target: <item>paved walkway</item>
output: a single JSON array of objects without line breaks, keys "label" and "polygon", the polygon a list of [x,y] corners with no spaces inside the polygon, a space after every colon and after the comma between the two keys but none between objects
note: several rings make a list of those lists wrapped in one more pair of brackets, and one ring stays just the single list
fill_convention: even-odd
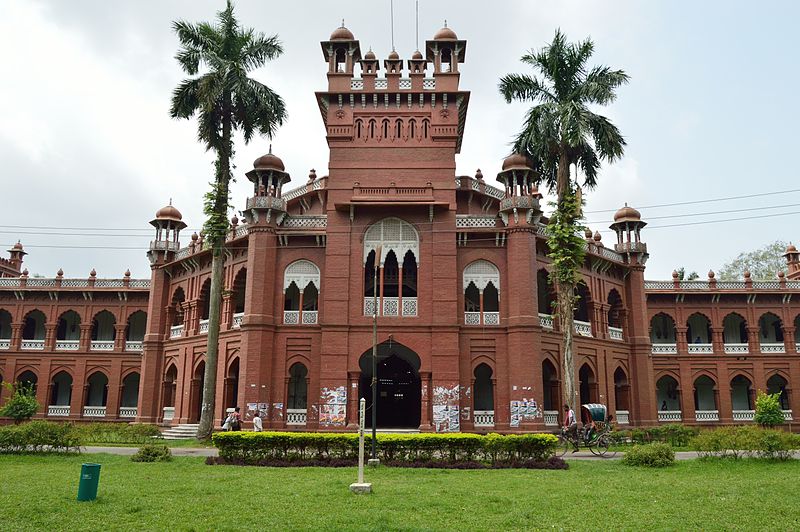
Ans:
[{"label": "paved walkway", "polygon": [[[83,453],[101,453],[130,456],[136,453],[139,449],[135,447],[90,446],[80,448]],[[214,448],[200,448],[174,447],[170,449],[174,456],[197,456],[201,457],[218,456],[218,449]],[[587,451],[580,451],[576,453],[568,453],[563,457],[567,460],[605,460],[610,459],[597,456]],[[675,453],[676,460],[688,460],[697,458],[697,452],[691,451],[684,451]],[[625,453],[619,452],[611,459],[620,459]]]}]

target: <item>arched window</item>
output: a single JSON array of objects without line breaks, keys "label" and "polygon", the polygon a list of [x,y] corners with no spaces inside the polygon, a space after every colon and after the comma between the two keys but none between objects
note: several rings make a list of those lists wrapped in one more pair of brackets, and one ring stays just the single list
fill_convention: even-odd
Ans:
[{"label": "arched window", "polygon": [[237,356],[230,364],[224,381],[224,400],[223,402],[226,408],[235,408],[238,404],[238,395],[240,371],[240,361]]},{"label": "arched window", "polygon": [[748,334],[745,319],[740,315],[736,313],[729,313],[723,320],[723,340],[726,352],[747,352]]},{"label": "arched window", "polygon": [[[718,420],[718,408],[716,402],[716,398],[715,389],[716,385],[715,381],[706,375],[702,375],[694,381],[694,391],[695,407],[698,421],[714,421]],[[716,413],[716,419],[714,418]],[[713,414],[708,414],[710,412]]]},{"label": "arched window", "polygon": [[617,421],[621,423],[628,420],[620,418],[620,411],[627,412],[629,411],[630,403],[630,384],[627,375],[622,367],[618,367],[615,371],[614,376],[614,386],[615,402],[617,414]]},{"label": "arched window", "polygon": [[247,275],[247,269],[241,268],[234,279],[233,288],[233,320],[232,327],[236,328],[240,327],[245,310],[246,281]]},{"label": "arched window", "polygon": [[376,122],[374,119],[370,119],[372,120],[369,120],[369,137],[371,138],[375,138],[376,136]]},{"label": "arched window", "polygon": [[363,126],[363,120],[359,119],[358,118],[355,122],[355,126],[356,138],[360,139],[362,138],[363,130],[362,132]]},{"label": "arched window", "polygon": [[762,315],[759,319],[759,331],[760,349],[762,353],[781,353],[785,352],[784,343],[784,337],[781,319],[773,313],[768,312]]},{"label": "arched window", "polygon": [[38,379],[37,374],[30,370],[26,370],[19,375],[16,380],[17,385],[26,389],[32,390],[30,391],[35,394],[37,389]]},{"label": "arched window", "polygon": [[549,411],[551,416],[553,415],[557,416],[559,411],[560,395],[560,385],[557,370],[555,366],[549,359],[545,359],[542,363],[543,397],[544,401],[543,407],[545,411]]},{"label": "arched window", "polygon": [[34,310],[27,314],[24,320],[22,335],[23,340],[36,341],[44,341],[45,337],[45,327],[46,319],[44,313],[38,310]]},{"label": "arched window", "polygon": [[402,120],[398,119],[395,122],[395,128],[394,135],[395,139],[399,139],[398,140],[402,138],[403,127]]},{"label": "arched window", "polygon": [[318,295],[320,287],[320,271],[315,264],[307,260],[299,260],[289,264],[284,273],[284,324],[316,324],[318,320]]},{"label": "arched window", "polygon": [[144,311],[136,311],[129,316],[126,325],[125,338],[126,344],[125,349],[128,351],[141,351],[142,347],[141,342],[142,342],[146,331],[147,315]]},{"label": "arched window", "polygon": [[[663,313],[654,315],[650,322],[650,336],[652,344],[665,344],[669,346],[675,346],[676,342],[676,330],[673,318],[667,314]],[[653,352],[657,352],[655,348]]]},{"label": "arched window", "polygon": [[[681,409],[678,382],[674,377],[667,375],[660,377],[656,383],[656,397],[659,412],[680,412]],[[680,415],[678,414],[677,419],[664,418],[667,420],[675,420],[680,421]],[[659,418],[667,416],[666,413]]]},{"label": "arched window", "polygon": [[296,363],[291,366],[289,373],[290,378],[288,387],[287,410],[300,410],[305,411],[307,407],[307,383],[308,369],[301,363]]},{"label": "arched window", "polygon": [[[165,372],[163,381],[162,382],[162,405],[164,409],[174,408],[176,395],[177,373],[177,369],[174,364],[170,364]],[[166,420],[171,418],[169,412],[165,411],[164,413]]]},{"label": "arched window", "polygon": [[573,312],[575,332],[580,335],[590,337],[593,335],[589,309],[589,304],[591,300],[591,295],[588,286],[582,280],[577,284],[575,292],[577,298]]},{"label": "arched window", "polygon": [[412,119],[410,119],[408,128],[409,138],[414,139],[416,134],[416,120]]},{"label": "arched window", "polygon": [[427,139],[429,135],[429,131],[430,123],[428,119],[423,119],[422,124],[422,137]]},{"label": "arched window", "polygon": [[486,364],[482,363],[477,366],[474,371],[474,404],[475,426],[490,425],[494,425],[494,392],[492,378],[493,370]]},{"label": "arched window", "polygon": [[172,314],[171,326],[183,326],[184,320],[184,309],[185,295],[182,288],[178,288],[174,293],[170,305],[170,310]]},{"label": "arched window", "polygon": [[742,375],[737,375],[731,380],[730,387],[732,410],[735,411],[748,411],[753,409],[753,391],[751,381],[746,377]]},{"label": "arched window", "polygon": [[[463,288],[465,292],[465,325],[499,325],[499,298],[500,278],[499,271],[495,265],[485,260],[476,260],[465,267],[463,275]],[[475,292],[477,289],[477,302]]]},{"label": "arched window", "polygon": [[608,302],[609,308],[607,317],[609,327],[618,328],[622,328],[622,320],[623,304],[622,299],[619,293],[616,289],[612,289],[609,293],[608,298]]},{"label": "arched window", "polygon": [[91,336],[91,349],[96,350],[109,351],[114,349],[114,343],[116,335],[116,320],[113,314],[106,310],[104,310],[95,315],[92,323]]},{"label": "arched window", "polygon": [[[123,378],[120,405],[121,409],[120,413],[120,417],[135,417],[136,413],[135,409],[138,405],[138,399],[140,380],[140,374],[137,372],[131,372]],[[123,410],[128,408],[128,411]],[[129,409],[134,409],[133,412]]]},{"label": "arched window", "polygon": [[0,309],[0,345],[2,345],[4,349],[8,349],[11,346],[6,344],[10,344],[10,340],[12,335],[12,327],[11,329],[12,318],[11,314],[7,311],[3,309]]},{"label": "arched window", "polygon": [[384,119],[382,122],[381,129],[381,134],[382,132],[381,138],[386,139],[390,138],[390,123],[388,119]]},{"label": "arched window", "polygon": [[53,376],[51,383],[51,389],[49,401],[49,406],[58,406],[67,407],[66,410],[62,409],[49,409],[49,415],[61,415],[68,416],[73,384],[73,380],[71,375],[65,371],[61,371]]},{"label": "arched window", "polygon": [[[89,376],[87,383],[87,388],[85,405],[88,407],[105,407],[107,403],[108,389],[108,377],[103,373],[98,371]],[[100,416],[99,412],[94,415]],[[104,411],[102,415],[106,415]],[[85,413],[84,415],[89,415]]]},{"label": "arched window", "polygon": [[556,300],[555,297],[555,293],[549,274],[546,269],[539,269],[537,272],[537,288],[538,312],[549,316],[553,314]]},{"label": "arched window", "polygon": [[70,310],[60,315],[56,330],[56,350],[75,350],[79,349],[80,332],[80,327],[81,319],[77,312]]},{"label": "arched window", "polygon": [[202,321],[209,319],[210,309],[210,293],[211,281],[210,279],[206,279],[201,288],[199,295],[199,319]]},{"label": "arched window", "polygon": [[711,344],[711,324],[709,318],[699,312],[691,315],[687,321],[687,343],[690,344],[690,353],[701,349],[699,347],[693,350],[692,345],[707,345]]},{"label": "arched window", "polygon": [[580,400],[581,404],[592,403],[598,402],[598,386],[596,380],[595,374],[589,364],[583,364],[580,369],[578,374],[579,378],[579,386]]},{"label": "arched window", "polygon": [[[371,316],[373,312],[373,297],[378,297],[378,314],[385,316],[395,316],[412,317],[417,315],[417,280],[419,237],[415,228],[409,223],[397,218],[386,218],[370,226],[367,230],[364,238],[365,284],[364,315]],[[382,253],[375,269],[375,254],[380,247]],[[398,258],[402,257],[402,269]]]},{"label": "arched window", "polygon": [[783,410],[790,410],[788,392],[788,383],[785,378],[778,374],[773,374],[767,381],[767,394],[773,394],[780,393],[779,400]]}]

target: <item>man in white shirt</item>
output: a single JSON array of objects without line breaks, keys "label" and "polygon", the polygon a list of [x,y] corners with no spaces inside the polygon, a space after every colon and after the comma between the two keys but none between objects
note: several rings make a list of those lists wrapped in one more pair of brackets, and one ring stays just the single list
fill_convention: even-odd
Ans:
[{"label": "man in white shirt", "polygon": [[574,411],[570,408],[568,404],[564,404],[564,414],[563,425],[565,433],[573,442],[573,452],[578,452],[577,424],[577,421],[575,417]]},{"label": "man in white shirt", "polygon": [[263,425],[259,410],[257,411],[253,419],[253,431],[255,432],[259,432],[263,431]]}]

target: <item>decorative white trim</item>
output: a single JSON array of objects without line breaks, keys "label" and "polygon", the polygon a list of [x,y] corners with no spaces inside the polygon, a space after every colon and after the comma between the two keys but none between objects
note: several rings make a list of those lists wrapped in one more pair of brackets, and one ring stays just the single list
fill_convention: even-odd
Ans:
[{"label": "decorative white trim", "polygon": [[547,411],[547,410],[543,412],[544,422],[545,426],[558,426],[558,411]]},{"label": "decorative white trim", "polygon": [[21,345],[21,349],[26,350],[44,350],[45,340],[22,340]]},{"label": "decorative white trim", "polygon": [[92,340],[90,344],[90,350],[95,351],[114,351],[114,340],[109,341],[103,340]]},{"label": "decorative white trim", "polygon": [[591,323],[577,320],[574,320],[574,327],[575,333],[581,336],[590,337],[594,336],[592,334]]},{"label": "decorative white trim", "polygon": [[554,317],[549,314],[540,313],[538,314],[540,326],[545,329],[554,330]]},{"label": "decorative white trim", "polygon": [[175,409],[174,405],[173,407],[163,407],[163,416],[162,420],[165,421],[169,421],[173,419],[174,419]]},{"label": "decorative white trim", "polygon": [[724,354],[745,354],[749,353],[749,344],[745,343],[724,343]]},{"label": "decorative white trim", "polygon": [[305,426],[307,422],[307,409],[286,409],[286,424],[293,426]]},{"label": "decorative white trim", "polygon": [[625,410],[617,410],[616,413],[616,419],[617,423],[621,425],[625,424],[625,425],[629,424],[629,411]]},{"label": "decorative white trim", "polygon": [[475,410],[474,413],[474,427],[493,427],[495,423],[494,420],[494,410],[487,410],[483,411]]},{"label": "decorative white trim", "polygon": [[609,338],[613,340],[623,341],[623,329],[621,328],[613,327],[609,326],[608,329]]},{"label": "decorative white trim", "polygon": [[696,344],[688,344],[688,352],[691,354],[713,354],[713,344],[709,343],[700,343]]},{"label": "decorative white trim", "polygon": [[143,341],[125,341],[125,351],[132,352],[143,352]]},{"label": "decorative white trim", "polygon": [[83,417],[106,417],[106,406],[84,406],[83,411]]},{"label": "decorative white trim", "polygon": [[699,410],[695,411],[696,422],[714,422],[719,421],[719,414],[718,410],[705,410],[707,411]]},{"label": "decorative white trim", "polygon": [[202,334],[207,334],[209,329],[209,321],[208,319],[204,319],[199,321],[198,333]]},{"label": "decorative white trim", "polygon": [[390,251],[394,251],[399,265],[401,267],[407,251],[411,251],[414,255],[417,265],[419,265],[419,236],[413,225],[399,218],[390,217],[381,220],[370,226],[367,230],[364,237],[364,249],[363,260],[365,265],[370,251],[376,251],[379,246],[383,249],[380,259],[380,266],[383,267],[386,258]]},{"label": "decorative white trim", "polygon": [[58,351],[75,351],[79,350],[80,344],[80,340],[56,340],[56,344],[55,349]]},{"label": "decorative white trim", "polygon": [[675,411],[658,411],[658,422],[680,422],[682,419],[682,413],[679,409]]},{"label": "decorative white trim", "polygon": [[138,411],[138,407],[120,407],[119,416],[121,418],[136,418]]},{"label": "decorative white trim", "polygon": [[299,324],[299,318],[300,312],[291,310],[283,310],[283,323],[286,325],[295,325]]},{"label": "decorative white trim", "polygon": [[240,312],[242,313],[237,313],[233,314],[232,327],[232,328],[236,329],[241,327],[243,319],[244,313],[245,312]]},{"label": "decorative white trim", "polygon": [[11,341],[10,339],[0,339],[0,350],[6,350],[10,349]]},{"label": "decorative white trim", "polygon": [[732,410],[732,417],[734,421],[754,421],[755,410]]},{"label": "decorative white trim", "polygon": [[66,417],[70,415],[70,405],[49,405],[47,415],[51,417]]},{"label": "decorative white trim", "polygon": [[284,292],[288,289],[290,285],[294,282],[300,291],[303,291],[308,284],[312,283],[319,292],[320,288],[320,270],[313,262],[303,259],[294,262],[288,265],[284,273]]},{"label": "decorative white trim", "polygon": [[181,323],[181,325],[172,326],[170,329],[170,338],[178,338],[183,336],[183,331],[184,327]]},{"label": "decorative white trim", "polygon": [[677,354],[677,344],[673,343],[653,343],[651,349],[651,354]]},{"label": "decorative white trim", "polygon": [[481,259],[472,262],[465,267],[463,274],[463,282],[462,289],[465,290],[469,287],[470,283],[474,283],[476,287],[480,292],[484,292],[490,281],[497,290],[499,295],[500,289],[500,276],[498,268],[492,263],[486,260]]},{"label": "decorative white trim", "polygon": [[760,353],[785,353],[785,345],[782,343],[760,343]]}]

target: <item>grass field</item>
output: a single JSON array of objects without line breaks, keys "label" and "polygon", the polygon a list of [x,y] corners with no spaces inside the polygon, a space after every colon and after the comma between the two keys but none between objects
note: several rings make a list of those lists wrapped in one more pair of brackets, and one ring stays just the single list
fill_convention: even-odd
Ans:
[{"label": "grass field", "polygon": [[[800,529],[800,508],[792,499],[800,472],[800,460],[787,463],[686,461],[664,471],[626,467],[617,461],[572,462],[568,471],[508,470],[455,471],[382,468],[368,472],[367,480],[373,482],[374,495],[354,496],[347,490],[355,475],[354,469],[268,468],[205,465],[201,458],[181,457],[168,464],[134,464],[126,457],[106,455],[76,456],[0,456],[0,529],[5,531],[27,529],[70,530],[148,529],[181,530],[257,529],[392,530],[444,529],[475,530],[542,529],[657,529],[705,529],[781,530]],[[99,497],[94,503],[75,502],[81,462],[102,463]]]}]

